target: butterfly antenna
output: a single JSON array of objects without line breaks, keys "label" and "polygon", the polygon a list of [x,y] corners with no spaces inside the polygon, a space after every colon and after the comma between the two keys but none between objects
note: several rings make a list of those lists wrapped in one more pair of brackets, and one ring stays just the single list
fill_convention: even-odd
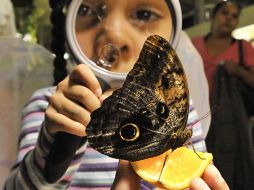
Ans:
[{"label": "butterfly antenna", "polygon": [[191,145],[192,148],[194,152],[201,160],[205,160],[205,158],[202,158],[195,149],[195,148],[192,142],[190,141],[189,141],[185,143],[184,146]]},{"label": "butterfly antenna", "polygon": [[[204,119],[210,115],[214,114],[217,110],[221,109],[221,106],[218,106],[216,105],[212,107],[210,111],[203,116],[192,124],[192,127],[200,121]],[[191,145],[193,150],[198,157],[203,160],[205,160],[205,158],[203,158],[199,155],[195,149],[195,147],[194,147],[192,142],[190,141],[189,141],[185,143],[184,146]]]},{"label": "butterfly antenna", "polygon": [[221,106],[218,106],[216,105],[212,107],[211,110],[204,115],[192,124],[192,127],[199,122],[204,119],[213,114],[218,110],[221,109]]},{"label": "butterfly antenna", "polygon": [[222,108],[221,107],[221,106],[214,105],[209,112],[204,115],[204,116],[200,118],[201,120],[204,119],[210,115],[212,115],[217,111]]}]

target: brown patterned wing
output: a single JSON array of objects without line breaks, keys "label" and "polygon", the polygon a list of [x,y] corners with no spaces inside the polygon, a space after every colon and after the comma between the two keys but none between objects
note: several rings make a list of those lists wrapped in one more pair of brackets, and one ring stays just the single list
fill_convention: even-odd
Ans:
[{"label": "brown patterned wing", "polygon": [[133,161],[144,159],[158,155],[166,151],[171,148],[174,149],[182,145],[191,137],[192,131],[186,128],[186,126],[189,110],[189,98],[187,82],[182,65],[174,50],[166,40],[159,36],[155,35],[149,37],[146,41],[143,47],[138,60],[131,71],[130,71],[122,88],[117,90],[108,98],[104,101],[102,106],[91,114],[91,121],[86,129],[88,141],[92,147],[102,153],[115,158]]}]

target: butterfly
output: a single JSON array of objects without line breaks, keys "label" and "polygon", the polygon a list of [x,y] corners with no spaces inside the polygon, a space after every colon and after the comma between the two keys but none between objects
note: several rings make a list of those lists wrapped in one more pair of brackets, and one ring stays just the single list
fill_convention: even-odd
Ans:
[{"label": "butterfly", "polygon": [[87,138],[91,147],[104,154],[114,158],[135,161],[144,159],[158,155],[170,149],[175,149],[183,145],[192,135],[192,130],[186,128],[187,120],[189,112],[189,94],[187,81],[183,67],[175,51],[167,40],[157,35],[153,35],[148,37],[144,44],[138,59],[133,68],[128,74],[122,87],[114,91],[111,96],[105,99],[101,107],[94,111],[91,115],[91,120],[86,129]]}]

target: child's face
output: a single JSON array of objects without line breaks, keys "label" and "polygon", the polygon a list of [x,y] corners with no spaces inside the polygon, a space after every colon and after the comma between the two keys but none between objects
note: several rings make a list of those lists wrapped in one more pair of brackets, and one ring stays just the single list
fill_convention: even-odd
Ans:
[{"label": "child's face", "polygon": [[113,47],[106,44],[112,44],[118,51],[113,57],[114,63],[111,68],[107,68],[111,71],[118,72],[129,72],[133,66],[137,59],[144,42],[149,35],[156,34],[161,36],[169,40],[172,32],[172,20],[170,12],[165,0],[84,0],[79,10],[76,22],[76,28],[77,38],[82,50],[86,55],[89,58],[96,62],[100,59],[102,51],[106,51],[108,47]]}]

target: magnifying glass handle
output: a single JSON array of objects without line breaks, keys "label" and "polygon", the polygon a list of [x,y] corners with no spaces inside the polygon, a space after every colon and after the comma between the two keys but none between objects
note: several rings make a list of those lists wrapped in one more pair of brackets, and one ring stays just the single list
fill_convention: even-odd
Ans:
[{"label": "magnifying glass handle", "polygon": [[45,168],[44,175],[45,178],[48,183],[54,183],[61,178],[66,171],[70,164],[74,156],[76,151],[80,146],[80,145],[85,139],[81,137],[66,133],[62,132],[60,132],[56,137],[49,154],[47,159],[46,162]]}]

